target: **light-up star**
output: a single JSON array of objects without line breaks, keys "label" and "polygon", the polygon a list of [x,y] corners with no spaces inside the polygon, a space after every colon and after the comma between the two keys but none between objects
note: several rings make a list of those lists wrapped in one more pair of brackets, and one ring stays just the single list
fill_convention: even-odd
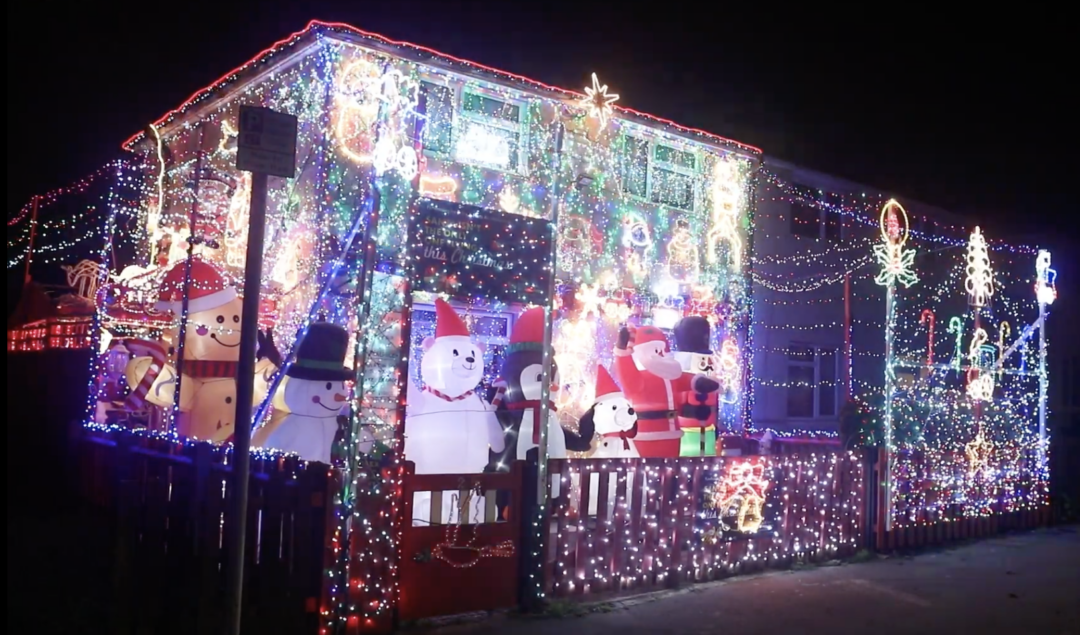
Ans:
[{"label": "light-up star", "polygon": [[608,88],[607,84],[601,85],[596,74],[591,74],[592,86],[584,88],[585,96],[580,102],[581,106],[589,110],[589,116],[598,118],[602,129],[606,126],[608,121],[613,113],[613,104],[621,97],[616,93],[608,94]]},{"label": "light-up star", "polygon": [[581,308],[581,315],[584,319],[590,315],[599,317],[601,313],[601,307],[604,301],[599,294],[599,284],[590,285],[588,284],[582,284],[575,294],[575,298]]}]

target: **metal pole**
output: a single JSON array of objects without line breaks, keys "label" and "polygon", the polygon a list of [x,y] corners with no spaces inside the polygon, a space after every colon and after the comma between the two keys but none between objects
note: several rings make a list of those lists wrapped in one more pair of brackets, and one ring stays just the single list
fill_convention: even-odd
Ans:
[{"label": "metal pole", "polygon": [[893,451],[892,446],[892,402],[895,374],[893,366],[894,326],[894,304],[895,282],[888,284],[886,297],[885,352],[885,401],[883,411],[883,431],[885,452],[886,456],[884,480],[884,500],[880,502],[884,506],[886,531],[892,530],[892,500],[891,496]]},{"label": "metal pole", "polygon": [[844,333],[845,349],[844,364],[845,401],[851,401],[853,392],[852,387],[852,346],[851,327],[852,323],[851,312],[851,297],[850,274],[845,274],[844,281]]},{"label": "metal pole", "polygon": [[180,321],[176,344],[176,379],[171,421],[169,426],[174,429],[178,424],[181,403],[186,337],[188,322],[191,276],[194,253],[194,247],[199,238],[195,234],[198,215],[199,190],[203,159],[202,145],[204,128],[200,126],[199,147],[192,183],[193,198],[190,210],[188,244],[184,268]]},{"label": "metal pole", "polygon": [[1048,382],[1046,362],[1047,362],[1046,322],[1048,314],[1047,305],[1039,301],[1039,427],[1040,451],[1040,464],[1045,465],[1047,453],[1046,410],[1048,395]]},{"label": "metal pole", "polygon": [[31,267],[34,244],[36,233],[37,220],[39,207],[39,196],[35,195],[32,199],[32,213],[30,223],[30,232],[28,250],[26,257],[24,281],[24,284],[28,284],[31,280]]},{"label": "metal pole", "polygon": [[236,407],[231,492],[228,527],[227,598],[230,613],[227,633],[240,635],[242,609],[243,572],[247,515],[252,405],[254,390],[255,360],[257,343],[259,302],[260,298],[268,177],[265,173],[252,173],[252,181],[245,272],[239,360],[236,381]]}]

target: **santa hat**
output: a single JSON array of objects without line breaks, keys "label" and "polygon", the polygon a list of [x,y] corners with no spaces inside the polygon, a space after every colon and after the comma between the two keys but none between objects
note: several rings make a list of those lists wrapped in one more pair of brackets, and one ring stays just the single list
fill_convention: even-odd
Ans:
[{"label": "santa hat", "polygon": [[438,298],[435,300],[436,316],[436,323],[435,338],[454,336],[459,336],[470,337],[470,333],[467,326],[454,309],[444,299]]},{"label": "santa hat", "polygon": [[[211,310],[229,303],[238,297],[235,288],[226,281],[224,277],[215,266],[199,258],[193,258],[191,262],[190,275],[190,286],[188,292],[188,313],[197,313]],[[186,261],[179,261],[168,271],[159,287],[159,298],[155,306],[162,311],[170,311],[178,316],[181,312],[183,303]]]},{"label": "santa hat", "polygon": [[631,334],[632,340],[635,345],[653,342],[662,342],[667,346],[667,350],[670,350],[670,346],[666,337],[662,330],[657,327],[649,325],[635,328],[631,330]]},{"label": "santa hat", "polygon": [[597,379],[594,403],[599,403],[623,396],[621,390],[614,381],[609,372],[604,366],[599,365],[597,369]]},{"label": "santa hat", "polygon": [[510,337],[510,341],[507,353],[529,350],[542,350],[542,346],[544,334],[544,309],[540,307],[533,307],[523,312],[515,322]]}]

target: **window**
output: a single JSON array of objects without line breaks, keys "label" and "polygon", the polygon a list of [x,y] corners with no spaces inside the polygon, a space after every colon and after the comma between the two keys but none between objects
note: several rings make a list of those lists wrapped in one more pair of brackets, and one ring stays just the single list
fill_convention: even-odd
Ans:
[{"label": "window", "polygon": [[525,110],[522,105],[466,90],[462,93],[458,119],[453,127],[453,153],[455,160],[506,171],[521,172],[524,166],[524,122]]},{"label": "window", "polygon": [[824,237],[828,240],[833,241],[837,241],[841,240],[843,233],[843,217],[839,210],[841,205],[841,201],[839,196],[833,193],[825,193],[822,200],[825,208],[823,211],[824,221]]},{"label": "window", "polygon": [[697,206],[698,194],[699,158],[696,153],[634,136],[624,134],[620,165],[620,175],[623,192],[650,202],[686,211],[694,211]]},{"label": "window", "polygon": [[788,371],[787,376],[787,416],[793,418],[829,418],[837,416],[838,386],[838,358],[836,349],[802,345],[792,345],[788,347],[787,358]]},{"label": "window", "polygon": [[841,197],[833,193],[823,193],[809,186],[794,183],[792,187],[793,200],[790,206],[790,230],[792,234],[809,238],[837,241],[843,239],[845,222],[842,214],[839,210],[842,205]]},{"label": "window", "polygon": [[421,89],[425,99],[425,110],[426,118],[423,135],[423,147],[426,152],[445,155],[449,154],[452,146],[453,116],[453,92],[450,87],[422,81]]}]

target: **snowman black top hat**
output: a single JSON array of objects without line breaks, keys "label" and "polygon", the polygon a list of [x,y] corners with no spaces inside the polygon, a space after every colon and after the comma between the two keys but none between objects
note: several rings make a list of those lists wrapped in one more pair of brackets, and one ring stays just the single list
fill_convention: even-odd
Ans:
[{"label": "snowman black top hat", "polygon": [[306,335],[299,345],[296,359],[286,372],[288,377],[304,380],[325,381],[343,381],[351,378],[353,372],[343,366],[348,347],[348,333],[343,327],[322,321],[311,324]]},{"label": "snowman black top hat", "polygon": [[707,319],[701,316],[688,316],[681,319],[675,326],[673,331],[677,352],[690,353],[704,355],[711,355],[710,344],[710,325]]}]

